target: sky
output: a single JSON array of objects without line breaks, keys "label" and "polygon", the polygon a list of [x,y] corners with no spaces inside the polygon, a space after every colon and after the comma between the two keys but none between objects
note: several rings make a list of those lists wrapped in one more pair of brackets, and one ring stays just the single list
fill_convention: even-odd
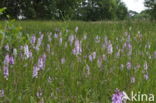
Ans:
[{"label": "sky", "polygon": [[145,10],[144,4],[144,0],[122,0],[126,5],[128,9],[128,10],[132,10],[140,13],[142,10]]}]

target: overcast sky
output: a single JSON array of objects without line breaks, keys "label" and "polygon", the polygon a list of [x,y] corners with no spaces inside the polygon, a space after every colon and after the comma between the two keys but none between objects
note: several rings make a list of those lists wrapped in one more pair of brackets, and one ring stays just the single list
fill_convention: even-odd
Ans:
[{"label": "overcast sky", "polygon": [[144,0],[122,0],[126,5],[127,6],[129,10],[134,10],[132,11],[140,12],[145,9],[144,4]]}]

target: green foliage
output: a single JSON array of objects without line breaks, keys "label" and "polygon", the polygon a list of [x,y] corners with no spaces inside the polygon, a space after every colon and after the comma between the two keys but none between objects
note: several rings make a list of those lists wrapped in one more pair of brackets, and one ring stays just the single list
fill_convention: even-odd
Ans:
[{"label": "green foliage", "polygon": [[143,11],[140,13],[139,13],[132,11],[129,12],[130,15],[129,16],[130,19],[135,20],[149,20],[150,19],[149,10],[145,10]]},{"label": "green foliage", "polygon": [[0,15],[4,14],[2,13],[7,9],[5,8],[0,8]]},{"label": "green foliage", "polygon": [[[21,36],[23,36],[21,32],[20,32],[22,28],[20,27],[16,27],[14,24],[15,20],[10,20],[12,21],[5,21],[5,27],[2,28],[1,33],[2,31],[4,41],[3,44],[11,43],[11,45],[9,46],[13,47],[17,46],[18,43],[21,43],[22,43],[24,38]],[[16,41],[18,40],[18,42]]]},{"label": "green foliage", "polygon": [[56,5],[56,1],[54,0],[31,0],[25,1],[25,0],[22,2],[22,6],[23,5],[21,9],[22,9],[22,11],[21,15],[25,16],[27,19],[53,19],[55,16]]},{"label": "green foliage", "polygon": [[149,14],[151,15],[151,19],[156,20],[156,0],[145,0],[145,5],[149,10]]},{"label": "green foliage", "polygon": [[1,1],[0,2],[0,7],[4,7],[4,6],[8,8],[6,12],[7,15],[7,12],[10,16],[16,19],[18,19],[20,15],[21,16],[25,17],[27,19],[40,19],[59,20],[76,20],[74,19],[81,20],[94,20],[92,21],[99,20],[106,20],[123,19],[127,17],[127,9],[125,5],[119,0],[87,0],[89,1],[83,0],[19,0],[13,0],[15,1],[9,0],[3,0]]},{"label": "green foliage", "polygon": [[[19,43],[23,44],[23,42],[27,42],[24,40],[26,40],[26,36],[24,36],[21,32],[22,27],[18,26],[20,27],[15,26],[14,24],[15,20],[7,20],[1,25],[0,23],[0,49],[4,48],[2,47],[8,44],[9,42],[9,46],[12,48],[15,47],[15,48],[19,46]],[[1,9],[0,8],[0,13],[3,14],[3,12],[7,9],[5,8]]]},{"label": "green foliage", "polygon": [[125,20],[123,19],[127,18],[128,14],[128,11],[124,3],[123,2],[119,2],[118,0],[117,6],[118,4],[116,11],[117,18],[120,20]]},{"label": "green foliage", "polygon": [[80,8],[79,14],[81,15],[81,19],[86,20],[94,20],[92,21],[101,20],[107,20],[122,19],[126,18],[128,13],[127,10],[126,6],[119,0],[115,1],[117,0],[88,0],[87,2],[83,2],[82,7],[83,8]]},{"label": "green foliage", "polygon": [[73,19],[74,18],[76,11],[76,9],[78,9],[80,5],[80,2],[81,4],[82,0],[62,0],[64,1],[60,0],[57,0],[56,3],[56,9],[58,10],[57,14],[58,12],[58,19],[66,19],[64,20]]}]

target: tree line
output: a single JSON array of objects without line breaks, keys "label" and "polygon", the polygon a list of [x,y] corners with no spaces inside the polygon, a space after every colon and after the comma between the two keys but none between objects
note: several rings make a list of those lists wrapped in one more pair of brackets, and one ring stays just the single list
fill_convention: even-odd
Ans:
[{"label": "tree line", "polygon": [[[120,0],[0,0],[0,8],[4,7],[8,8],[7,9],[5,13],[16,19],[17,19],[20,17],[22,17],[26,19],[43,19],[48,20],[46,19],[53,20],[87,20],[91,21],[104,20],[123,20],[127,18],[128,16],[128,10],[124,3]],[[155,14],[155,9],[156,7],[154,3],[155,0],[145,0],[145,6],[148,7],[150,12],[147,12],[155,18],[154,16]]]}]

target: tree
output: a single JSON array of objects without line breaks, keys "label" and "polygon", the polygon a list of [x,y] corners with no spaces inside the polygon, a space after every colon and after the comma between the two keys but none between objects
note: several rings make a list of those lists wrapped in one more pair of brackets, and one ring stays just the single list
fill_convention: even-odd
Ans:
[{"label": "tree", "polygon": [[144,4],[149,10],[149,14],[151,15],[151,19],[155,19],[156,21],[156,0],[145,0]]},{"label": "tree", "polygon": [[9,14],[11,17],[16,18],[17,18],[18,14],[19,16],[20,11],[20,7],[18,2],[20,2],[20,0],[0,0],[0,8],[6,7],[7,9],[4,14]]},{"label": "tree", "polygon": [[56,13],[56,4],[55,0],[26,0],[28,1],[23,0],[22,5],[21,3],[22,7],[22,9],[21,7],[23,15],[27,17],[29,19],[53,19],[55,17]]},{"label": "tree", "polygon": [[126,18],[127,18],[128,14],[128,12],[127,8],[123,2],[121,2],[118,0],[117,5],[116,14],[118,19],[123,20]]},{"label": "tree", "polygon": [[49,19],[66,20],[68,19],[75,20],[73,19],[88,20],[94,21],[99,20],[107,20],[120,19],[124,19],[127,15],[127,9],[125,5],[119,0],[0,0],[0,7],[7,7],[7,9],[6,13],[10,15],[12,17],[17,19],[19,16],[23,16],[27,19]]},{"label": "tree", "polygon": [[126,15],[128,14],[126,6],[119,0],[90,0],[86,1],[86,0],[82,3],[81,11],[80,9],[81,18],[83,18],[83,20],[108,20],[119,19],[123,19],[128,16]]}]

